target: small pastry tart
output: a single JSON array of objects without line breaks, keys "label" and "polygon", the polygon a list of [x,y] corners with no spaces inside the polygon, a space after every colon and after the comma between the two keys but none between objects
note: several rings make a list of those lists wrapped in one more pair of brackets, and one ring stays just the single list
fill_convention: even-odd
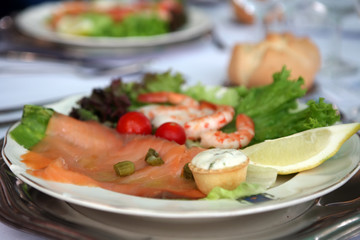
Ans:
[{"label": "small pastry tart", "polygon": [[189,164],[189,167],[192,172],[194,179],[199,190],[205,194],[207,194],[215,187],[221,187],[228,190],[233,190],[246,180],[247,169],[249,162],[249,158],[239,150],[231,149],[219,149],[215,148],[204,151],[195,156]]}]

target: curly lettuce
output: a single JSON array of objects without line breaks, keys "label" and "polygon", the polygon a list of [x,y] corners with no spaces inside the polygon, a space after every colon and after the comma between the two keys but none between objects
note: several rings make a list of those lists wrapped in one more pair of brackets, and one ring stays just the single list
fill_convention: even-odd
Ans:
[{"label": "curly lettuce", "polygon": [[[236,114],[244,113],[253,119],[255,126],[255,136],[250,144],[261,142],[270,139],[280,138],[286,136],[313,128],[329,126],[340,120],[340,116],[330,103],[326,103],[322,97],[318,101],[312,100],[308,100],[306,108],[299,110],[299,105],[298,100],[306,94],[306,90],[302,88],[304,81],[302,77],[294,80],[289,79],[290,75],[290,71],[283,67],[281,71],[273,75],[273,83],[265,86],[251,89],[248,92],[235,107]],[[227,132],[232,132],[236,130],[234,121],[222,129]]]}]

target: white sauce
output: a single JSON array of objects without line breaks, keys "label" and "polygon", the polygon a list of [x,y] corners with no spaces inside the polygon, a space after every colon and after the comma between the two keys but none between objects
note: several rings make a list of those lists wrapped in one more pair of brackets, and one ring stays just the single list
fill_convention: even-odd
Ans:
[{"label": "white sauce", "polygon": [[195,166],[199,168],[210,170],[211,169],[215,170],[224,168],[231,167],[242,164],[242,163],[246,162],[247,158],[247,157],[244,153],[239,150],[233,149],[223,149],[216,148],[212,149],[206,150],[198,154],[193,158],[191,163]]}]

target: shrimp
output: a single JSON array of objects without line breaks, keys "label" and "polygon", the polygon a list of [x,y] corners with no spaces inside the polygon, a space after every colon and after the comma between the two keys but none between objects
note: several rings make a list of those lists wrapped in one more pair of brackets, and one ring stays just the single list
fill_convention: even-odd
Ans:
[{"label": "shrimp", "polygon": [[157,92],[141,94],[138,97],[138,101],[149,103],[170,103],[175,105],[179,105],[191,107],[197,107],[199,106],[199,102],[192,98],[186,95],[178,93],[172,92],[168,92],[162,91],[164,92]]},{"label": "shrimp", "polygon": [[230,122],[233,118],[234,114],[234,110],[232,107],[224,105],[214,105],[216,106],[216,110],[211,114],[191,120],[184,124],[185,133],[189,139],[195,139],[193,140],[200,138],[202,134],[209,131],[216,130],[221,128]]},{"label": "shrimp", "polygon": [[236,127],[237,131],[233,133],[225,133],[221,131],[211,130],[213,131],[207,131],[201,134],[201,140],[200,145],[207,148],[211,147],[224,148],[231,148],[238,149],[243,147],[249,144],[255,134],[254,124],[251,118],[244,114],[239,114],[236,118]]},{"label": "shrimp", "polygon": [[212,113],[212,110],[199,110],[198,108],[194,108],[183,106],[173,106],[153,105],[147,105],[137,110],[141,112],[150,119],[152,123],[155,127],[159,127],[162,124],[166,122],[175,122],[183,126],[187,122],[193,119],[201,117]]},{"label": "shrimp", "polygon": [[[201,145],[208,147],[214,146],[226,148],[229,146],[236,148],[247,145],[254,135],[254,127],[251,119],[244,115],[238,115],[236,122],[237,130],[235,133],[227,134],[217,130],[231,122],[234,116],[235,112],[231,106],[223,105],[219,105],[204,101],[199,102],[189,96],[177,93],[169,92],[156,92],[156,93],[139,94],[138,100],[143,102],[160,103],[169,103],[176,104],[175,106],[157,105],[150,105],[140,108],[139,111],[145,114],[151,121],[154,126],[158,127],[163,123],[171,121],[176,122],[183,126],[188,139],[196,140],[201,138]],[[248,130],[245,134],[245,129]],[[252,125],[249,124],[248,119]]]},{"label": "shrimp", "polygon": [[156,92],[152,93],[140,94],[137,99],[142,102],[153,103],[170,103],[176,105],[158,105],[154,104],[145,106],[138,109],[138,111],[142,113],[149,118],[154,126],[157,127],[166,122],[176,122],[183,126],[187,122],[193,119],[197,118],[211,114],[213,110],[212,106],[200,103],[194,99],[186,95],[172,92]]}]

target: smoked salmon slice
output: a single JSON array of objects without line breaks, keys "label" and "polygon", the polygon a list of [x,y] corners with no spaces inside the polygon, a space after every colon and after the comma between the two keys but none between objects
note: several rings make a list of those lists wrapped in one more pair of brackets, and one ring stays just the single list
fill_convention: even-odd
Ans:
[{"label": "smoked salmon slice", "polygon": [[[138,196],[156,198],[165,198],[198,199],[205,196],[197,188],[194,181],[182,177],[183,166],[188,162],[198,153],[205,149],[195,147],[187,148],[183,145],[150,135],[119,134],[114,130],[95,122],[84,122],[62,114],[54,113],[48,123],[44,138],[32,147],[21,157],[29,168],[28,172],[33,175],[47,180],[80,185],[101,187],[116,192]],[[113,169],[113,165],[121,161],[132,161],[135,165],[135,171],[131,176],[119,177]],[[157,151],[165,163],[160,166],[149,166],[144,159],[150,147]]]}]

